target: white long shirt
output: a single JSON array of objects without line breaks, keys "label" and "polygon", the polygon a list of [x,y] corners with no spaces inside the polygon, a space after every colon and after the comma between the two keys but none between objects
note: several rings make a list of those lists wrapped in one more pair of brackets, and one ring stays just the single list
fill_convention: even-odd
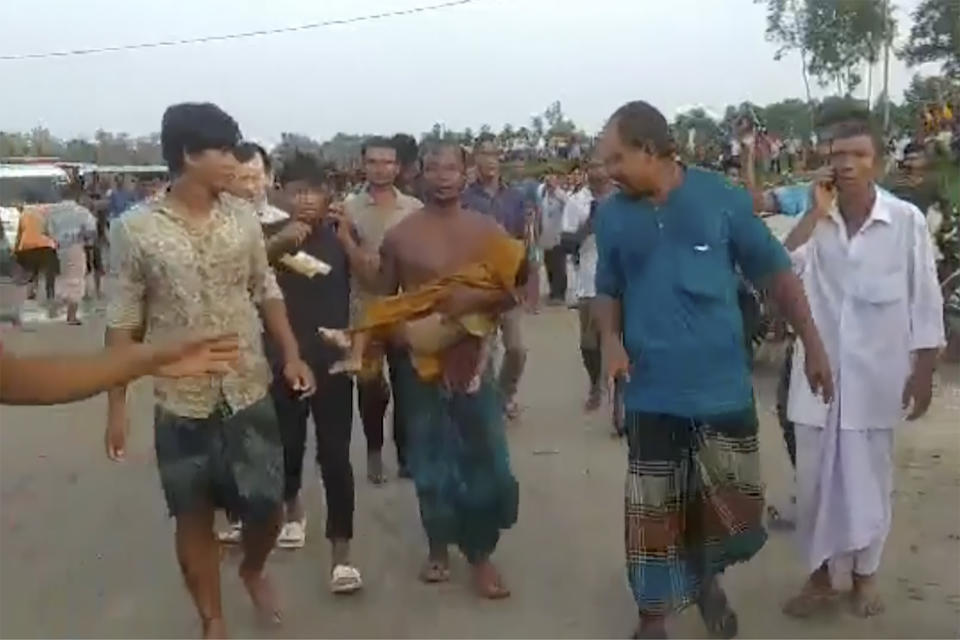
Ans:
[{"label": "white long shirt", "polygon": [[[941,347],[944,343],[943,309],[934,260],[934,252],[925,219],[917,207],[878,188],[871,214],[854,236],[848,239],[845,223],[836,207],[817,225],[807,243],[793,252],[794,264],[801,277],[811,310],[828,356],[835,383],[835,403],[839,403],[839,428],[851,430],[892,428],[902,420],[904,413],[901,405],[903,388],[912,368],[912,351]],[[825,427],[829,408],[811,392],[804,374],[803,348],[799,343],[793,365],[787,414],[793,422]]]},{"label": "white long shirt", "polygon": [[[576,270],[574,290],[578,299],[588,299],[596,296],[595,280],[598,255],[595,235],[591,233],[581,243],[579,254],[579,266]],[[589,187],[585,186],[567,199],[563,214],[563,232],[568,233],[574,233],[589,219],[591,203],[594,197]]]}]

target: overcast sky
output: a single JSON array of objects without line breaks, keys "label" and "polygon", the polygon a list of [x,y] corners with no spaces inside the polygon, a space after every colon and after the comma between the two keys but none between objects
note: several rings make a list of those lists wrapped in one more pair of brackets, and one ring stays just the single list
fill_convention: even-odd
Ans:
[{"label": "overcast sky", "polygon": [[[558,98],[569,116],[589,131],[596,130],[616,106],[636,97],[650,101],[671,117],[680,106],[700,104],[722,111],[723,105],[748,100],[762,104],[804,93],[797,57],[773,61],[774,46],[764,40],[765,6],[749,0],[475,0],[472,4],[421,14],[273,36],[156,49],[39,60],[0,61],[0,130],[26,130],[41,124],[60,136],[90,136],[97,128],[143,134],[158,130],[163,107],[182,100],[215,101],[237,118],[246,136],[272,144],[284,130],[325,138],[339,131],[362,133],[423,132],[439,121],[451,128],[529,124],[530,117]],[[0,0],[0,55],[123,44],[272,28],[434,4],[431,0]],[[891,69],[891,94],[899,98],[912,73],[896,60]],[[908,30],[909,12],[920,0],[895,0],[902,35]],[[881,71],[878,64],[873,91],[879,93]]]}]

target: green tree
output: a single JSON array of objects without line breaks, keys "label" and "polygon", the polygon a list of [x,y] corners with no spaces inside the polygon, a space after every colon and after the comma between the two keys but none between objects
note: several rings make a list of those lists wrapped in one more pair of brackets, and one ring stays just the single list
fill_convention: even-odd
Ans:
[{"label": "green tree", "polygon": [[798,137],[802,139],[808,139],[812,130],[813,112],[810,103],[795,98],[791,98],[782,101],[770,104],[762,109],[762,119],[768,130],[783,137]]},{"label": "green tree", "polygon": [[767,18],[766,39],[779,45],[774,55],[774,60],[780,61],[784,55],[792,51],[796,51],[800,58],[802,75],[808,104],[812,102],[812,98],[809,80],[808,67],[809,52],[807,48],[808,38],[806,32],[806,3],[802,0],[755,0],[755,2],[767,2]]},{"label": "green tree", "polygon": [[923,0],[912,14],[913,21],[907,43],[900,53],[909,65],[913,66],[928,62],[939,62],[943,64],[943,73],[960,81],[960,0]]},{"label": "green tree", "polygon": [[720,141],[722,134],[721,129],[718,123],[701,108],[695,108],[686,112],[678,114],[675,118],[673,126],[675,139],[681,147],[686,148],[691,131],[693,131],[694,145],[701,146]]},{"label": "green tree", "polygon": [[895,25],[892,17],[885,15],[884,0],[806,0],[805,23],[803,29],[806,47],[810,54],[809,71],[823,87],[834,81],[839,95],[851,95],[862,80],[859,68],[864,61],[876,60],[883,42],[892,36]]},{"label": "green tree", "polygon": [[509,123],[505,123],[501,131],[498,136],[499,141],[501,144],[508,145],[512,142],[515,136],[515,132],[512,125]]}]

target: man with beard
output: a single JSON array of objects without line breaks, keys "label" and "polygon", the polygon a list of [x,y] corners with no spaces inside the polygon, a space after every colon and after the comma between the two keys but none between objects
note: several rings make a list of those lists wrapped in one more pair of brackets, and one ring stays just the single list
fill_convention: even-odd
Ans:
[{"label": "man with beard", "polygon": [[759,475],[757,421],[737,299],[737,266],[750,281],[767,287],[796,330],[808,353],[806,371],[811,387],[829,399],[833,393],[829,365],[799,281],[781,244],[753,213],[751,196],[718,174],[680,165],[666,119],[650,104],[636,100],[617,109],[604,129],[600,149],[611,177],[622,189],[598,207],[595,229],[598,249],[597,316],[608,377],[624,376],[629,460],[625,501],[626,570],[639,613],[638,637],[666,637],[666,616],[696,602],[711,636],[733,638],[739,623],[717,578],[727,566],[752,558],[767,539],[762,523],[763,489]]},{"label": "man with beard", "polygon": [[[417,491],[422,522],[429,542],[429,555],[421,573],[421,580],[432,583],[450,580],[449,545],[456,544],[470,562],[475,587],[482,597],[496,599],[510,595],[491,559],[502,531],[515,523],[518,509],[518,486],[510,469],[500,397],[489,371],[484,371],[475,390],[472,384],[484,351],[481,337],[466,336],[440,354],[440,376],[426,380],[408,357],[402,361],[398,377],[408,435],[408,463]],[[491,217],[463,208],[460,203],[464,182],[465,154],[459,146],[440,143],[427,149],[421,162],[428,201],[423,209],[406,217],[385,235],[378,262],[368,261],[366,277],[377,283],[381,293],[411,292],[453,274],[480,258],[492,238],[502,237],[504,231]],[[454,284],[435,309],[452,321],[474,313],[501,314],[517,305],[514,293],[499,289],[483,289]],[[410,321],[402,331],[408,349],[417,352],[417,321]]]},{"label": "man with beard", "polygon": [[[111,268],[117,281],[109,302],[106,341],[109,346],[174,339],[189,332],[238,335],[239,359],[226,374],[155,380],[155,450],[160,477],[170,514],[175,518],[176,555],[202,623],[204,637],[223,637],[226,633],[220,599],[219,548],[213,529],[216,508],[243,522],[243,556],[238,572],[259,614],[279,622],[279,602],[264,567],[282,522],[283,452],[276,414],[269,392],[271,373],[263,352],[261,315],[269,335],[282,350],[282,375],[295,393],[308,397],[314,390],[313,374],[300,357],[299,346],[289,324],[282,296],[268,263],[261,229],[250,203],[224,194],[238,168],[234,150],[240,140],[239,127],[230,116],[211,103],[183,103],[167,108],[160,127],[163,153],[173,179],[169,193],[113,221],[111,232]],[[128,427],[125,385],[109,391],[106,436],[107,456],[116,462],[124,459]]]}]

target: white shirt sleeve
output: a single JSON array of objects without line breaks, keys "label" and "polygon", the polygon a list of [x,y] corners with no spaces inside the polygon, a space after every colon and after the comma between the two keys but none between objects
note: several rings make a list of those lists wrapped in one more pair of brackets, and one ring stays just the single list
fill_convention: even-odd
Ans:
[{"label": "white shirt sleeve", "polygon": [[943,301],[936,271],[933,244],[923,215],[914,206],[913,234],[910,258],[908,269],[910,270],[908,284],[909,289],[910,345],[911,350],[938,348],[945,345],[945,336],[943,320]]}]

